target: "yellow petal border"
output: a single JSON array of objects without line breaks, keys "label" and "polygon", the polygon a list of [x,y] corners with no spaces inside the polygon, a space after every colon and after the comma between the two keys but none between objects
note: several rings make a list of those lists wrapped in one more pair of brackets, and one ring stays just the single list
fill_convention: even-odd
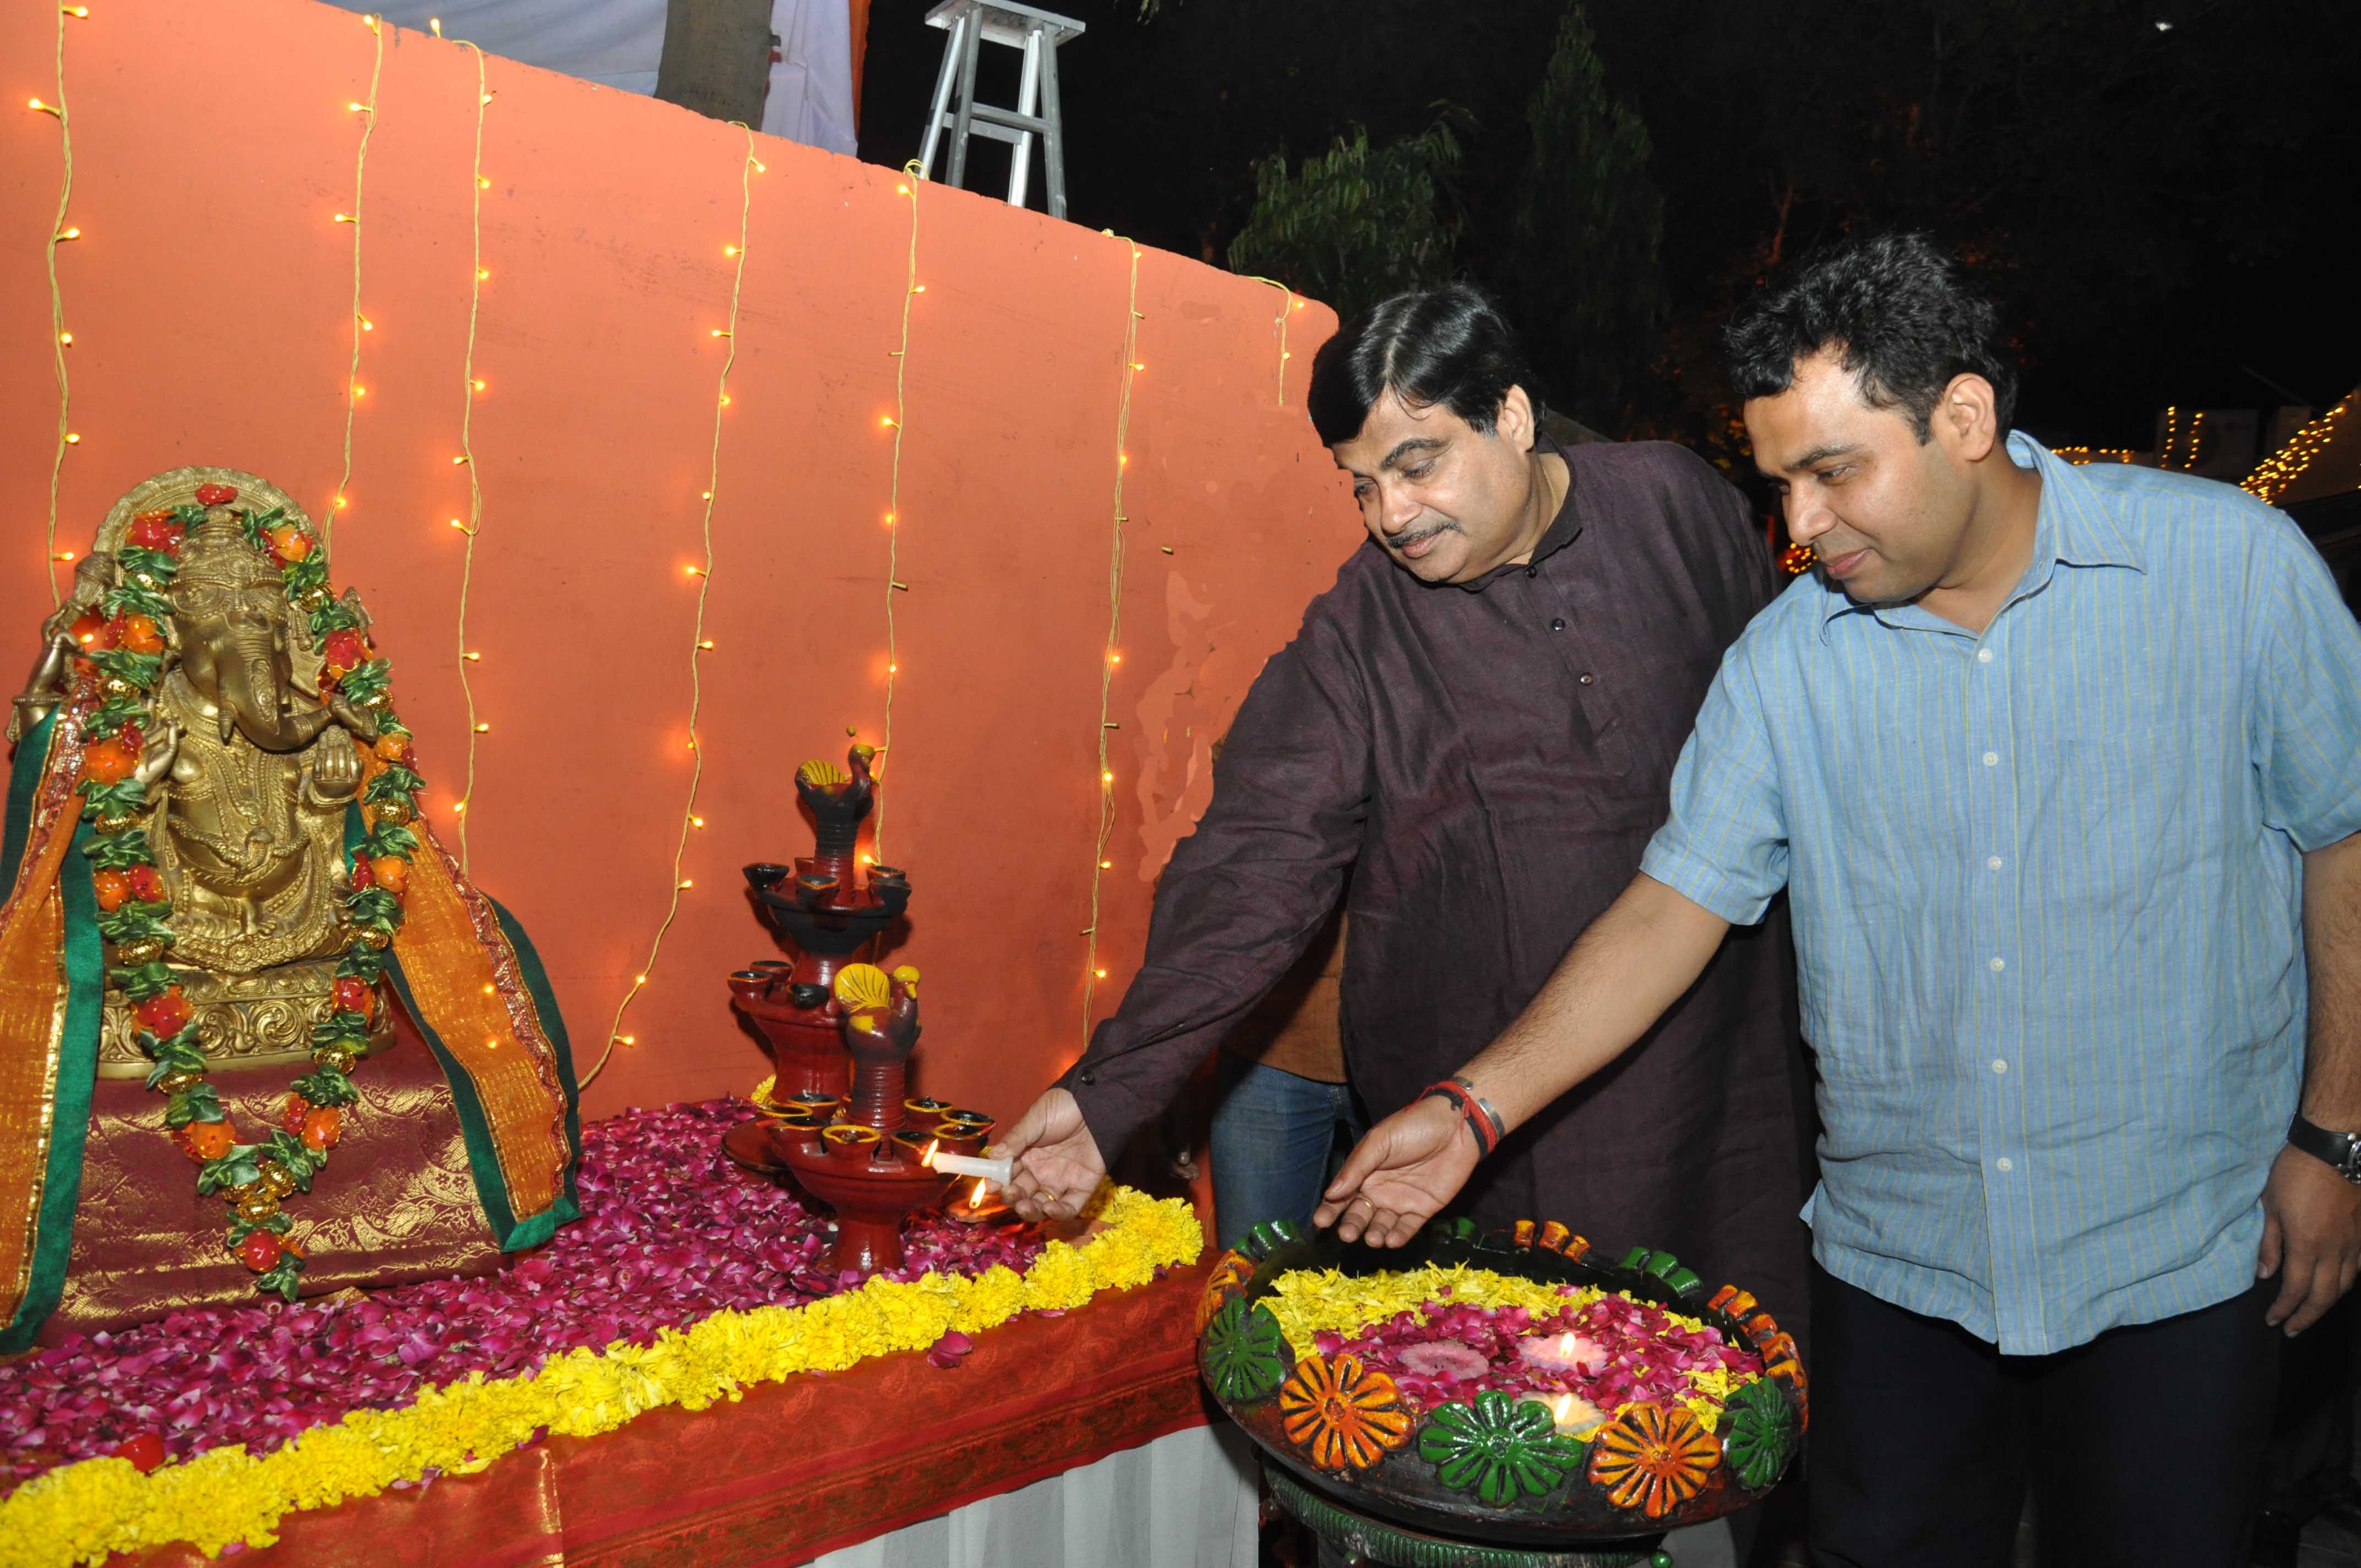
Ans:
[{"label": "yellow petal border", "polygon": [[590,1436],[618,1429],[643,1411],[673,1404],[692,1410],[739,1398],[744,1387],[808,1371],[839,1371],[877,1355],[928,1348],[946,1332],[986,1331],[1027,1310],[1079,1308],[1099,1291],[1147,1285],[1158,1267],[1194,1263],[1203,1245],[1201,1222],[1186,1202],[1114,1187],[1096,1214],[1105,1227],[1078,1245],[1051,1240],[1022,1276],[1002,1266],[972,1277],[929,1274],[911,1283],[873,1279],[853,1291],[803,1305],[719,1311],[684,1330],[663,1329],[650,1346],[618,1341],[598,1351],[577,1349],[550,1359],[535,1373],[487,1381],[479,1375],[423,1391],[412,1404],[390,1410],[356,1410],[257,1457],[239,1445],[223,1446],[143,1475],[126,1459],[88,1459],[40,1475],[0,1501],[0,1568],[60,1568],[182,1540],[213,1555],[233,1542],[269,1546],[283,1516],[376,1494],[432,1469],[456,1474],[481,1469],[545,1429],[555,1435]]}]

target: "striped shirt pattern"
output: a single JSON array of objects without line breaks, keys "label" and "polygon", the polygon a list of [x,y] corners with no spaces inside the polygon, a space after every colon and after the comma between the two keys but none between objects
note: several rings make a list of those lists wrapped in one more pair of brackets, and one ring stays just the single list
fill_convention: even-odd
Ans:
[{"label": "striped shirt pattern", "polygon": [[2299,1098],[2306,1020],[2301,856],[2361,830],[2361,634],[2318,554],[2288,518],[2232,487],[2136,466],[2070,466],[2020,433],[2008,450],[2043,477],[2031,567],[1981,638],[1913,606],[1869,610],[1808,576],[1757,617],[1726,657],[1675,773],[1670,815],[1642,870],[1733,923],[1753,923],[1784,885],[1791,896],[1806,1036],[1817,1057],[1821,1181],[1804,1212],[1822,1266],[1893,1304],[1956,1321],[2007,1354],[2044,1354],[2224,1300],[2252,1284],[2262,1228],[2259,1195]]}]

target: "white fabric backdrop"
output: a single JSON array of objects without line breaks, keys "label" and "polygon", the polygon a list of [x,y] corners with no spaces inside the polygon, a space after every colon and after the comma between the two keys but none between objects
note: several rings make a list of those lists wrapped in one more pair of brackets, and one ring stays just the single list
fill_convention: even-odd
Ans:
[{"label": "white fabric backdrop", "polygon": [[[1256,1568],[1257,1548],[1256,1462],[1251,1442],[1237,1427],[1226,1421],[1185,1431],[815,1560],[808,1568]],[[1727,1524],[1718,1522],[1672,1532],[1665,1543],[1679,1568],[1734,1568],[1735,1553]]]},{"label": "white fabric backdrop", "polygon": [[[665,17],[665,0],[388,0],[382,4],[332,0],[343,9],[380,15],[399,26],[426,31],[430,16],[440,16],[445,38],[469,39],[491,54],[644,94],[655,89]],[[849,156],[855,152],[850,16],[845,0],[774,0],[772,30],[780,38],[779,60],[773,66],[761,130]]]},{"label": "white fabric backdrop", "polygon": [[1189,1429],[816,1560],[811,1568],[1254,1568],[1257,1555],[1257,1497],[1252,1444],[1235,1426],[1225,1422]]}]

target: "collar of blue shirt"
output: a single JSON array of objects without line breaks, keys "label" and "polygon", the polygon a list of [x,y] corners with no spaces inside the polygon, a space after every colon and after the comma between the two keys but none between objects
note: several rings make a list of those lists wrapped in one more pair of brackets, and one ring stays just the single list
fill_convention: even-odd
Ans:
[{"label": "collar of blue shirt", "polygon": [[[2033,556],[2025,576],[2010,597],[2010,603],[2041,590],[2058,565],[2124,567],[2146,574],[2146,559],[2117,521],[2101,494],[2076,466],[2064,461],[2021,430],[2006,438],[2009,455],[2019,466],[2038,469],[2042,478]],[[1964,630],[1911,605],[1874,607],[1857,604],[1832,584],[1820,629],[1825,641],[1829,622],[1847,614],[1871,614],[1886,624],[1905,629],[1943,630],[1966,636]]]}]

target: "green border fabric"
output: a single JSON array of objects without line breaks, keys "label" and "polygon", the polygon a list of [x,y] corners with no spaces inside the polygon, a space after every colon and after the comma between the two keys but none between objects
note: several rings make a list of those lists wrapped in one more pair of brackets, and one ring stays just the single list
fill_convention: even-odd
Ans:
[{"label": "green border fabric", "polygon": [[0,1354],[28,1349],[35,1334],[60,1300],[70,1258],[74,1217],[80,1202],[82,1165],[91,1111],[104,976],[91,872],[85,856],[95,834],[84,822],[76,826],[73,844],[60,865],[60,886],[64,919],[62,963],[68,985],[50,1144],[27,1291],[15,1317],[0,1335]]},{"label": "green border fabric", "polygon": [[0,900],[4,900],[15,884],[29,832],[34,800],[46,775],[58,718],[55,710],[17,743],[6,800],[5,839],[0,839]]},{"label": "green border fabric", "polygon": [[[576,1085],[564,1027],[537,959],[519,925],[495,903],[493,906],[502,929],[516,950],[543,1026],[554,1047],[565,1096],[568,1155],[561,1193],[547,1211],[520,1221],[512,1208],[479,1094],[472,1080],[423,1014],[397,957],[389,948],[387,972],[401,1003],[443,1069],[459,1117],[478,1197],[499,1245],[504,1251],[521,1251],[550,1239],[557,1224],[580,1216],[576,1177],[580,1147]],[[364,835],[360,810],[356,805],[347,808],[345,833],[346,851],[357,850]]]}]

